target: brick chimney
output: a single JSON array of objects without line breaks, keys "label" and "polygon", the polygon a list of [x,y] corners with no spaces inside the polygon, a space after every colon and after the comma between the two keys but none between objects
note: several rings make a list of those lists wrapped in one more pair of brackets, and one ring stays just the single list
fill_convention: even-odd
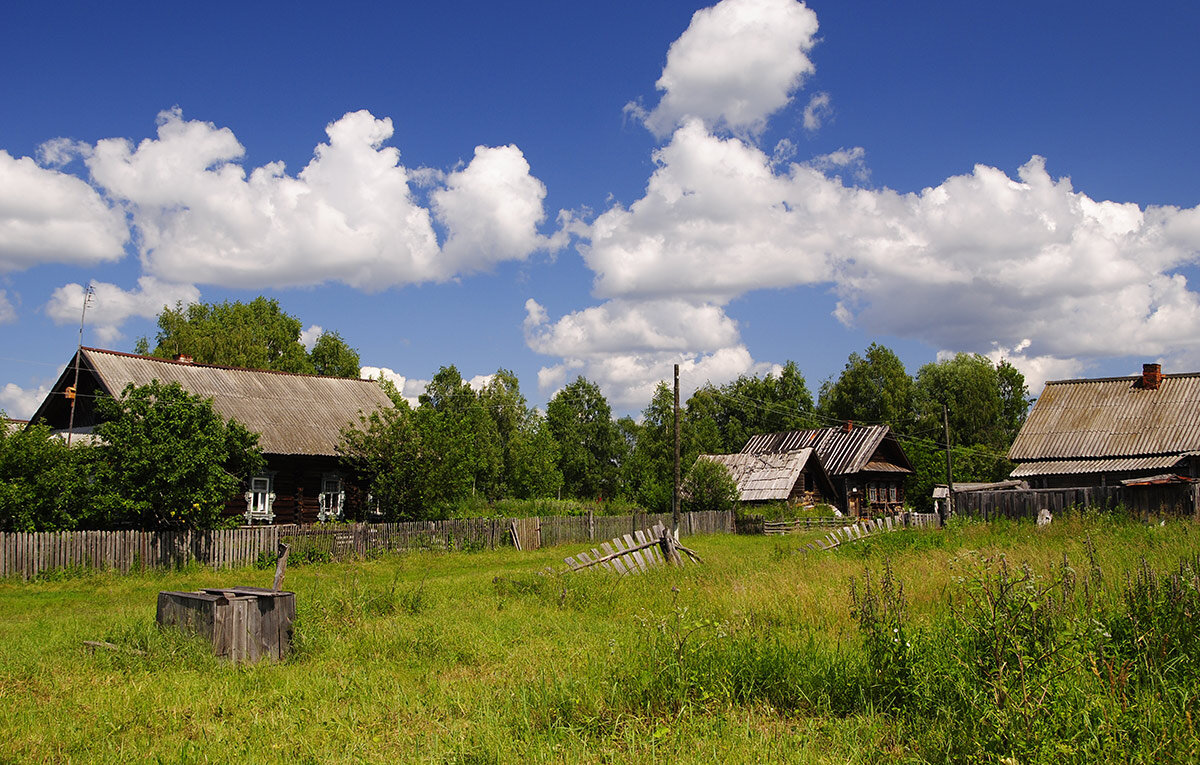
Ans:
[{"label": "brick chimney", "polygon": [[853,428],[853,420],[847,420],[844,425],[844,432],[848,433],[852,432]]},{"label": "brick chimney", "polygon": [[1157,363],[1148,363],[1143,364],[1142,383],[1143,388],[1149,390],[1158,390],[1163,377],[1161,370],[1161,365]]},{"label": "brick chimney", "polygon": [[190,364],[194,363],[194,359],[191,355],[183,354],[178,354],[174,356],[174,361],[185,364]]}]

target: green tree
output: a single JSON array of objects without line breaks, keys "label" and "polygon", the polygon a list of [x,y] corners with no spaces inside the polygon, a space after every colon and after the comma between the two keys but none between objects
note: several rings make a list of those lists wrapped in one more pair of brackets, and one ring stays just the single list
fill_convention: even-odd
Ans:
[{"label": "green tree", "polygon": [[623,495],[641,506],[656,512],[669,512],[672,507],[674,484],[674,437],[673,433],[674,403],[673,391],[663,382],[659,382],[650,402],[643,411],[642,423],[636,424],[631,419],[625,427],[631,437],[628,457],[621,464],[621,490]]},{"label": "green tree", "polygon": [[695,448],[695,453],[730,453],[740,451],[750,437],[757,434],[810,428],[815,426],[813,400],[805,379],[794,361],[788,361],[777,375],[771,372],[763,377],[742,376],[723,386],[704,385],[687,400],[686,427],[682,428],[683,439]]},{"label": "green tree", "polygon": [[361,363],[359,354],[347,344],[340,334],[336,332],[323,332],[315,342],[308,356],[313,373],[320,375],[347,378],[356,378],[360,376]]},{"label": "green tree", "polygon": [[863,356],[852,353],[837,381],[825,381],[820,390],[818,411],[827,418],[868,423],[885,423],[902,431],[911,424],[913,417],[913,382],[899,358],[888,347],[872,343]]},{"label": "green tree", "polygon": [[421,435],[415,421],[414,413],[406,401],[399,399],[394,408],[378,411],[360,419],[360,424],[343,429],[337,449],[344,464],[366,484],[373,503],[387,521],[427,520],[436,517],[424,497],[425,475],[423,463],[424,453]]},{"label": "green tree", "polygon": [[547,498],[556,496],[563,487],[563,477],[558,465],[559,459],[559,447],[540,413],[533,410],[507,444],[506,485],[508,493],[520,499]]},{"label": "green tree", "polygon": [[234,420],[227,422],[211,407],[211,401],[186,392],[178,383],[164,384],[154,381],[145,386],[128,385],[117,400],[105,397],[96,400],[101,423],[94,429],[101,442],[97,448],[104,461],[104,476],[109,492],[111,521],[144,529],[196,528],[209,529],[221,525],[226,501],[243,487],[248,477],[262,469],[263,460],[256,436]]},{"label": "green tree", "polygon": [[682,487],[682,491],[688,511],[727,511],[736,509],[740,499],[740,494],[737,485],[723,464],[709,460],[697,460],[689,471]]},{"label": "green tree", "polygon": [[425,449],[422,460],[428,472],[425,499],[449,511],[451,506],[478,493],[493,500],[500,496],[503,455],[499,431],[496,423],[480,398],[462,378],[455,366],[440,368],[419,398],[417,422]]},{"label": "green tree", "polygon": [[611,408],[597,385],[580,376],[557,393],[548,404],[546,418],[549,429],[559,446],[560,453],[559,464],[564,481],[564,491],[570,496],[583,499],[612,497],[616,495],[618,480],[618,465],[622,450],[620,433],[611,416]]},{"label": "green tree", "polygon": [[941,430],[943,426],[943,404],[948,409],[952,443],[956,445],[985,446],[996,451],[1006,451],[1024,419],[1026,389],[1023,375],[1005,361],[995,365],[986,357],[976,354],[958,353],[954,357],[921,366],[916,379],[914,397],[923,433]]},{"label": "green tree", "polygon": [[0,531],[55,531],[103,527],[104,519],[96,515],[97,506],[94,500],[102,486],[95,481],[98,465],[96,450],[81,443],[70,448],[44,424],[35,424],[9,433],[8,428],[0,428]]},{"label": "green tree", "polygon": [[239,302],[176,304],[175,308],[165,307],[159,315],[155,346],[152,351],[146,338],[138,339],[137,352],[163,358],[173,358],[179,354],[191,356],[197,363],[357,378],[360,367],[358,353],[336,332],[323,333],[310,354],[300,341],[302,324],[299,319],[283,311],[276,300],[260,296],[248,303]]}]

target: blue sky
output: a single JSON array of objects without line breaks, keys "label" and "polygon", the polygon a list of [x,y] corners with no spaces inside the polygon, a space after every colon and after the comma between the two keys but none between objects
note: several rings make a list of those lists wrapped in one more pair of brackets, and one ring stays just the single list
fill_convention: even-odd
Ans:
[{"label": "blue sky", "polygon": [[1185,3],[920,3],[727,0],[710,8],[700,3],[210,4],[183,9],[162,3],[21,5],[8,10],[0,44],[0,409],[27,416],[74,349],[82,285],[98,284],[84,343],[126,351],[147,334],[162,302],[274,297],[312,331],[337,330],[360,351],[364,364],[399,376],[410,396],[442,365],[455,364],[467,378],[513,368],[531,402],[541,403],[578,373],[600,382],[618,412],[637,412],[678,361],[685,387],[768,371],[794,358],[813,389],[874,340],[895,348],[912,371],[946,351],[1009,357],[1034,382],[1072,376],[1135,373],[1143,361],[1163,361],[1166,371],[1200,370],[1198,119],[1200,9]]}]

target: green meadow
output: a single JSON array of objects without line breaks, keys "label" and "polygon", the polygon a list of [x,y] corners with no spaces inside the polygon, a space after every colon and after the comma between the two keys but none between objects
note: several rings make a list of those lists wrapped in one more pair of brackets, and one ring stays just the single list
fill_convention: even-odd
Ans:
[{"label": "green meadow", "polygon": [[[1058,518],[1045,530],[1026,523],[956,523],[943,530],[906,530],[859,541],[820,555],[800,552],[808,537],[707,536],[685,539],[705,564],[629,577],[545,572],[581,546],[535,551],[415,552],[369,560],[291,566],[284,586],[298,596],[294,651],[283,663],[242,666],[221,663],[199,640],[153,624],[157,591],[269,584],[273,571],[253,568],[216,572],[199,568],[125,575],[77,572],[56,580],[0,582],[0,761],[435,762],[1182,762],[1200,759],[1200,738],[1194,728],[1200,690],[1200,529],[1185,521],[1151,525],[1085,512]],[[84,640],[107,640],[119,649],[89,651]]]}]

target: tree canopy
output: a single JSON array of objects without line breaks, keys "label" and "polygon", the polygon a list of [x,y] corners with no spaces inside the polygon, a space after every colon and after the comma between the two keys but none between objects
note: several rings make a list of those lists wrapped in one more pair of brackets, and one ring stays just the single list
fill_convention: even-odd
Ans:
[{"label": "tree canopy", "polygon": [[233,420],[227,422],[211,408],[211,401],[187,392],[177,383],[163,384],[156,381],[144,386],[128,385],[118,399],[103,397],[96,401],[102,422],[94,429],[101,442],[97,448],[103,460],[109,515],[116,521],[145,529],[192,528],[207,529],[221,525],[226,501],[242,487],[249,476],[261,470],[264,462],[257,444],[258,436]]},{"label": "tree canopy", "polygon": [[302,323],[299,319],[283,311],[276,300],[260,296],[247,303],[235,302],[178,304],[174,308],[164,307],[157,320],[156,346],[151,351],[147,338],[141,338],[137,345],[137,352],[167,359],[182,355],[191,356],[197,363],[343,377],[359,377],[361,359],[337,332],[324,332],[316,341],[310,353],[301,342]]}]

